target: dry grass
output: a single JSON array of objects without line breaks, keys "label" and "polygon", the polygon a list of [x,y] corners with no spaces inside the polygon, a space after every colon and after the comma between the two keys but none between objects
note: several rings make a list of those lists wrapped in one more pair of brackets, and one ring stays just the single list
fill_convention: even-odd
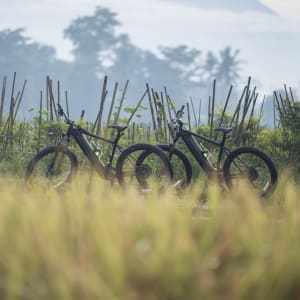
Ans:
[{"label": "dry grass", "polygon": [[296,299],[300,297],[300,261],[299,257],[300,227],[299,187],[282,180],[269,205],[264,205],[247,187],[242,187],[233,194],[223,195],[212,185],[208,192],[208,209],[198,203],[199,194],[203,184],[199,184],[180,198],[170,191],[162,195],[158,193],[141,194],[132,190],[126,190],[95,179],[90,185],[86,180],[78,180],[67,190],[61,193],[41,187],[36,187],[30,190],[12,179],[1,178],[2,188],[0,192],[0,299],[7,299],[150,299],[283,299]]}]

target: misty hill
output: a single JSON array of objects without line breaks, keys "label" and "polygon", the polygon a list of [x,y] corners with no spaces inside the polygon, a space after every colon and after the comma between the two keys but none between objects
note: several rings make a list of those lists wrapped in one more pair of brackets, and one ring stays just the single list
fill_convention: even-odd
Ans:
[{"label": "misty hill", "polygon": [[221,0],[162,0],[183,5],[191,6],[201,8],[215,10],[228,10],[236,12],[253,11],[263,12],[264,13],[275,14],[275,12],[265,5],[260,2],[262,1],[254,0],[225,0],[227,1]]}]

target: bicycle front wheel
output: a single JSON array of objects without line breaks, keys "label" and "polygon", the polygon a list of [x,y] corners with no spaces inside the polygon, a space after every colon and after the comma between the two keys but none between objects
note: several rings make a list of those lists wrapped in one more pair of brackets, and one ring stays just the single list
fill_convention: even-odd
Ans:
[{"label": "bicycle front wheel", "polygon": [[[150,190],[163,188],[170,186],[173,175],[172,167],[167,157],[162,150],[155,146],[147,144],[135,144],[125,149],[119,157],[116,166],[116,175],[119,183],[123,186],[135,186],[142,190]],[[147,157],[142,160],[140,158],[143,151],[148,153]]]},{"label": "bicycle front wheel", "polygon": [[229,188],[233,188],[237,184],[242,181],[246,181],[246,185],[247,184],[252,187],[258,192],[260,196],[265,197],[270,195],[274,189],[277,182],[278,177],[276,168],[269,156],[259,149],[254,147],[242,146],[230,152],[224,163],[223,170],[224,178],[226,183]]},{"label": "bicycle front wheel", "polygon": [[71,181],[77,170],[78,163],[76,157],[73,152],[62,146],[52,146],[46,148],[37,154],[29,163],[26,170],[25,178],[25,182],[30,184],[36,183],[45,184],[50,187],[56,188],[60,187],[64,184]]},{"label": "bicycle front wheel", "polygon": [[[161,149],[162,149],[167,156],[170,161],[173,171],[173,185],[177,188],[175,189],[181,190],[185,189],[191,182],[192,178],[192,167],[190,162],[186,155],[179,149],[171,146],[167,144],[159,144],[161,145],[156,145]],[[149,154],[147,151],[144,151],[138,159],[142,162],[146,159]]]}]

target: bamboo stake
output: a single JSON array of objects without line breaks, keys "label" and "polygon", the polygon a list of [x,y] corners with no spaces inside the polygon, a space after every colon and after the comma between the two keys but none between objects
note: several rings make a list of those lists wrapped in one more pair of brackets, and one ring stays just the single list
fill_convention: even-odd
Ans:
[{"label": "bamboo stake", "polygon": [[[50,119],[52,122],[54,118],[54,114],[56,118],[57,120],[58,118],[55,102],[53,92],[52,85],[52,81],[50,78],[48,82],[48,87],[50,99]],[[54,110],[54,113],[53,112]]]},{"label": "bamboo stake", "polygon": [[235,120],[237,114],[240,109],[241,103],[245,94],[246,90],[247,87],[245,86],[243,90],[242,94],[238,102],[238,104],[236,108],[230,123],[230,127],[232,127],[233,123]]},{"label": "bamboo stake", "polygon": [[69,112],[69,108],[68,93],[66,89],[65,91],[65,100],[67,113],[68,118],[70,116]]},{"label": "bamboo stake", "polygon": [[221,127],[221,125],[222,125],[225,114],[229,101],[233,87],[232,85],[231,85],[226,98],[225,103],[221,116],[220,121],[218,126]]},{"label": "bamboo stake", "polygon": [[107,135],[108,128],[109,126],[112,113],[114,106],[114,104],[118,88],[118,82],[116,82],[114,86],[114,89],[112,98],[110,107],[107,119],[107,121],[105,129],[104,137],[108,136]]},{"label": "bamboo stake", "polygon": [[146,84],[146,88],[148,96],[149,103],[151,114],[153,127],[155,134],[156,142],[158,141],[157,128],[155,118],[154,111],[151,99],[150,89],[148,83]]},{"label": "bamboo stake", "polygon": [[192,97],[190,97],[191,104],[194,118],[195,123],[194,124],[196,128],[197,125],[197,121],[195,109]]},{"label": "bamboo stake", "polygon": [[290,100],[289,97],[286,84],[284,84],[284,87],[286,98],[288,101]]},{"label": "bamboo stake", "polygon": [[47,120],[49,120],[49,108],[50,110],[49,105],[49,87],[48,89],[49,76],[47,76],[46,79],[46,104],[47,116]]},{"label": "bamboo stake", "polygon": [[157,120],[159,135],[159,139],[160,143],[163,137],[162,122],[161,113],[162,115],[161,104],[161,100],[160,100],[157,92],[154,92],[153,88],[152,90],[151,88],[154,101],[156,112]]},{"label": "bamboo stake", "polygon": [[188,115],[188,123],[189,129],[191,132],[191,127],[190,112],[189,104],[187,101],[186,103]]},{"label": "bamboo stake", "polygon": [[101,131],[102,118],[104,106],[105,99],[107,95],[107,75],[106,77],[105,75],[102,89],[102,93],[100,102],[100,106],[97,118],[98,120],[97,119],[96,135],[99,135]]},{"label": "bamboo stake", "polygon": [[38,129],[38,139],[37,152],[41,151],[40,150],[41,134],[42,118],[42,91],[40,91],[40,105],[39,114]]},{"label": "bamboo stake", "polygon": [[215,102],[216,86],[216,78],[213,83],[213,93],[212,100],[211,111],[210,128],[210,136],[212,139],[213,130],[214,114],[215,106]]},{"label": "bamboo stake", "polygon": [[209,127],[210,123],[211,111],[211,96],[209,96],[208,107],[208,119],[207,124]]},{"label": "bamboo stake", "polygon": [[277,93],[275,90],[273,94],[274,95],[274,99],[275,99],[277,105],[277,109],[278,109],[281,121],[282,122],[284,114],[283,116],[283,112],[280,106],[280,105]]},{"label": "bamboo stake", "polygon": [[196,127],[199,127],[201,123],[201,114],[202,104],[202,100],[200,97],[199,108],[198,114],[199,112],[198,119],[198,126]]},{"label": "bamboo stake", "polygon": [[251,111],[247,127],[248,130],[250,127],[252,118],[253,118],[255,106],[257,101],[258,95],[258,94],[257,92],[254,98]]},{"label": "bamboo stake", "polygon": [[3,79],[2,90],[1,96],[0,109],[0,128],[1,130],[3,119],[3,115],[4,103],[6,91],[6,79],[7,79],[5,75]]},{"label": "bamboo stake", "polygon": [[58,104],[60,104],[60,82],[58,79],[57,84],[57,89],[58,99],[57,97],[58,101]]},{"label": "bamboo stake", "polygon": [[83,120],[85,114],[85,110],[84,109],[81,111],[80,120]]},{"label": "bamboo stake", "polygon": [[291,97],[293,104],[295,101],[293,94],[292,89],[293,88],[289,87]]},{"label": "bamboo stake", "polygon": [[119,120],[120,113],[122,108],[125,97],[125,96],[129,82],[129,80],[127,80],[125,84],[125,85],[121,98],[119,106],[117,112],[114,122],[114,124],[118,124],[117,123]]},{"label": "bamboo stake", "polygon": [[171,121],[172,118],[171,113],[171,106],[170,108],[171,103],[169,103],[169,95],[168,95],[166,86],[164,86],[164,94],[165,92],[167,106],[169,119]]},{"label": "bamboo stake", "polygon": [[273,94],[273,100],[272,98],[273,102],[273,117],[274,125],[274,129],[276,129],[276,113],[275,98]]},{"label": "bamboo stake", "polygon": [[19,110],[20,105],[22,100],[25,88],[27,81],[28,80],[25,80],[22,88],[20,97],[18,103],[17,101],[17,105],[16,107],[13,121],[15,122],[16,117]]},{"label": "bamboo stake", "polygon": [[128,119],[127,123],[130,124],[130,123],[136,112],[140,106],[144,99],[147,94],[147,90],[146,90],[140,99],[138,103]]},{"label": "bamboo stake", "polygon": [[163,92],[161,92],[161,96],[162,108],[161,106],[162,110],[163,121],[164,133],[164,137],[166,141],[167,139],[167,123],[166,119],[165,104],[164,99]]}]

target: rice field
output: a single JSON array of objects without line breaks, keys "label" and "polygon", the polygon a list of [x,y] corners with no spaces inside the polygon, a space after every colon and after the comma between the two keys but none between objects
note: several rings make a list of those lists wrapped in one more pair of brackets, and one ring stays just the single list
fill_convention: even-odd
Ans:
[{"label": "rice field", "polygon": [[300,238],[300,214],[299,187],[289,181],[287,175],[281,181],[273,197],[266,204],[245,186],[241,186],[233,193],[221,193],[215,185],[208,186],[207,203],[199,202],[204,183],[200,181],[183,194],[177,195],[174,191],[142,193],[129,189],[124,190],[99,179],[79,178],[65,191],[48,190],[43,185],[26,188],[22,180],[13,178],[1,178],[0,203],[0,299],[100,299],[145,300],[208,299],[300,299],[300,260],[299,256]]}]

